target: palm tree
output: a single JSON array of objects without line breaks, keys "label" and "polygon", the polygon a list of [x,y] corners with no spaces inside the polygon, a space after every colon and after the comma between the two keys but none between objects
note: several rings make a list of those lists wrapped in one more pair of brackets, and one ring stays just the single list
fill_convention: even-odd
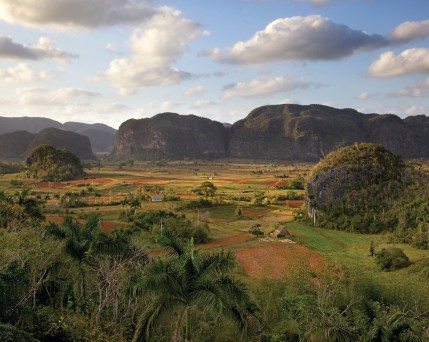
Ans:
[{"label": "palm tree", "polygon": [[367,321],[364,337],[363,335],[362,341],[369,342],[379,342],[400,341],[400,334],[406,334],[415,339],[418,340],[422,327],[419,326],[419,322],[411,317],[405,312],[400,309],[396,306],[387,306],[375,301],[364,301],[362,310],[365,314]]},{"label": "palm tree", "polygon": [[147,268],[144,284],[144,289],[154,295],[154,299],[140,317],[133,341],[152,341],[154,329],[163,317],[169,314],[178,313],[175,323],[175,330],[172,335],[174,341],[190,340],[189,314],[191,310],[202,307],[221,313],[236,322],[241,332],[246,332],[248,318],[255,313],[255,307],[252,303],[243,284],[230,276],[230,272],[235,266],[235,256],[230,252],[203,254],[198,250],[194,250],[192,238],[186,245],[170,230],[166,230],[160,241],[165,246],[169,247],[173,250],[174,256],[166,260],[158,259]]},{"label": "palm tree", "polygon": [[79,298],[80,304],[84,304],[86,300],[86,273],[85,266],[92,260],[95,255],[112,255],[125,254],[129,253],[131,246],[128,232],[115,231],[110,234],[103,233],[100,226],[100,215],[90,215],[87,221],[83,225],[69,216],[65,217],[64,222],[60,225],[51,222],[47,227],[47,233],[65,242],[65,252],[77,265],[79,277]]}]

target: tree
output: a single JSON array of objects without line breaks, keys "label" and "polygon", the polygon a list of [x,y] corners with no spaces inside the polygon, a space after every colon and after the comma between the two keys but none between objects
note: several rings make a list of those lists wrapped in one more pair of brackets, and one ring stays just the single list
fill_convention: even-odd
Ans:
[{"label": "tree", "polygon": [[209,197],[213,197],[217,189],[217,188],[212,182],[206,181],[200,185],[199,189],[204,195],[206,199]]},{"label": "tree", "polygon": [[112,243],[113,236],[110,238],[100,230],[100,215],[90,215],[86,223],[82,225],[76,220],[69,216],[65,217],[64,222],[60,225],[51,222],[47,227],[47,233],[65,242],[65,253],[77,264],[79,290],[77,295],[78,304],[84,305],[86,300],[86,273],[85,264],[87,264],[93,254],[111,251],[120,250],[121,244],[116,244]]},{"label": "tree", "polygon": [[189,324],[189,315],[192,310],[204,308],[219,312],[235,321],[242,332],[246,331],[248,318],[254,314],[255,308],[251,301],[243,284],[229,275],[230,271],[235,267],[235,258],[231,252],[224,252],[208,254],[201,254],[199,250],[194,250],[193,238],[186,244],[168,229],[161,240],[164,246],[171,248],[174,252],[174,256],[166,260],[158,259],[147,268],[144,286],[146,290],[154,295],[153,301],[144,311],[139,321],[135,332],[133,341],[148,341],[153,340],[154,329],[167,314],[178,314],[169,318],[177,317],[174,321],[175,327],[172,336],[174,341],[190,341],[191,331]]},{"label": "tree", "polygon": [[0,192],[0,226],[8,229],[11,231],[15,231],[26,225],[28,225],[32,222],[39,222],[43,220],[44,216],[42,212],[42,205],[41,200],[29,196],[29,189],[24,189],[21,191],[13,193]]}]

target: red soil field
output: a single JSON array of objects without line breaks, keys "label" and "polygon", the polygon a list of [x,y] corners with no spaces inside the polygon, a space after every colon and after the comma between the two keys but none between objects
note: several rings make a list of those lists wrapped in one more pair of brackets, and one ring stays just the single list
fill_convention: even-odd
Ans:
[{"label": "red soil field", "polygon": [[193,199],[197,197],[196,194],[178,194],[176,195],[183,199]]},{"label": "red soil field", "polygon": [[235,254],[245,273],[250,276],[256,278],[270,278],[272,279],[287,278],[295,272],[304,267],[313,269],[315,271],[322,269],[325,263],[323,257],[305,247],[296,244],[276,242],[267,242],[265,246],[258,247],[237,251]]},{"label": "red soil field", "polygon": [[51,189],[58,188],[62,188],[66,187],[66,184],[61,182],[39,182],[34,184],[37,188],[44,189],[53,188]]},{"label": "red soil field", "polygon": [[113,222],[107,221],[103,221],[102,224],[102,228],[103,232],[109,233],[112,232],[115,228],[122,229],[126,226],[124,225],[126,224]]},{"label": "red soil field", "polygon": [[288,200],[284,202],[286,203],[285,204],[289,206],[290,207],[295,208],[302,207],[304,204],[304,200]]},{"label": "red soil field", "polygon": [[288,180],[275,180],[267,182],[268,185],[271,186],[275,187],[276,186],[283,186],[288,184]]}]

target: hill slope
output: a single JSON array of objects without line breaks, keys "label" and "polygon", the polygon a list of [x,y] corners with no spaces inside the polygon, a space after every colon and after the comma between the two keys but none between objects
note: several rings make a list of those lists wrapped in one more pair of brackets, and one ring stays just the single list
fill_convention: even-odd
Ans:
[{"label": "hill slope", "polygon": [[196,158],[217,158],[226,156],[226,130],[221,123],[193,115],[181,115],[173,113],[164,113],[156,115],[152,118],[148,118],[137,120],[132,119],[127,121],[121,125],[117,133],[115,147],[113,153],[113,159],[161,159],[165,158],[169,159]]},{"label": "hill slope", "polygon": [[260,107],[254,110],[245,118],[235,123],[231,129],[231,139],[229,143],[229,156],[238,158],[279,159],[316,161],[329,153],[341,147],[350,145],[356,142],[367,142],[380,143],[394,153],[406,158],[429,157],[429,118],[425,116],[410,118],[403,120],[394,115],[362,114],[352,109],[340,109],[319,105],[276,105]]},{"label": "hill slope", "polygon": [[5,134],[0,136],[0,158],[5,159],[22,159],[27,155],[35,148],[40,145],[46,144],[54,147],[67,149],[81,159],[92,160],[96,159],[91,149],[91,145],[88,137],[76,133],[55,128],[47,128],[36,134],[32,134],[26,131],[19,131]]},{"label": "hill slope", "polygon": [[429,192],[428,190],[429,180],[428,175],[418,172],[408,165],[399,157],[394,155],[379,144],[361,143],[339,149],[331,153],[323,159],[314,167],[306,188],[309,208],[311,213],[319,226],[343,230],[349,230],[367,233],[378,233],[384,231],[393,231],[399,242],[411,243],[420,248],[429,248],[429,236],[425,233],[429,223],[428,214]]},{"label": "hill slope", "polygon": [[44,129],[53,127],[54,128],[75,132],[86,136],[90,139],[92,148],[94,152],[111,152],[114,146],[116,130],[113,128],[104,124],[99,123],[93,124],[89,124],[77,122],[67,122],[63,124],[57,121],[41,117],[17,117],[13,118],[5,117],[0,117],[0,135],[16,131],[26,131],[30,133],[38,133]]}]

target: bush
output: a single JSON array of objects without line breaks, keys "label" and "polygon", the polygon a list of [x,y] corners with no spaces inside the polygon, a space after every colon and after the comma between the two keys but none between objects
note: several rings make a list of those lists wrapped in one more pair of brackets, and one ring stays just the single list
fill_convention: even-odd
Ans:
[{"label": "bush", "polygon": [[383,248],[376,256],[376,262],[381,269],[385,271],[392,271],[404,268],[410,265],[409,258],[405,254],[402,249],[394,247],[389,247],[387,248]]},{"label": "bush", "polygon": [[260,224],[256,224],[252,226],[249,231],[250,233],[257,236],[261,236],[265,234],[261,231],[261,226]]},{"label": "bush", "polygon": [[21,342],[36,341],[31,335],[26,332],[21,330],[14,326],[10,324],[6,324],[0,323],[0,341],[7,342]]}]

